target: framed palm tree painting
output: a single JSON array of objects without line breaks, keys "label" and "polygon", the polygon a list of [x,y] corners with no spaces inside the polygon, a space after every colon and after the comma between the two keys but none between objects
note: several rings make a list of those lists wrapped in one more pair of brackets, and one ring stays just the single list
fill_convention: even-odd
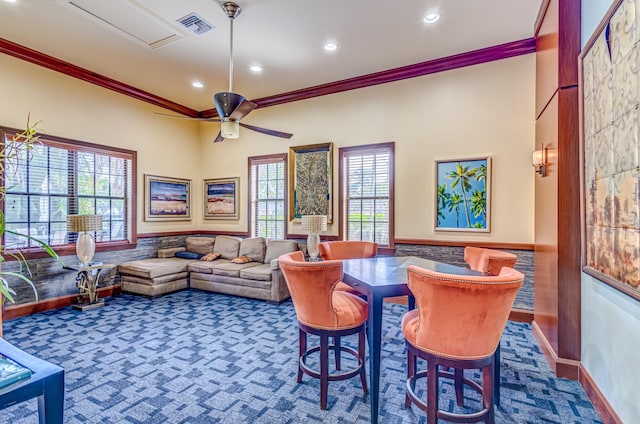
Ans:
[{"label": "framed palm tree painting", "polygon": [[490,195],[491,157],[481,157],[468,159],[452,160],[436,160],[436,198],[435,229],[442,231],[461,231],[484,232],[490,232]]}]

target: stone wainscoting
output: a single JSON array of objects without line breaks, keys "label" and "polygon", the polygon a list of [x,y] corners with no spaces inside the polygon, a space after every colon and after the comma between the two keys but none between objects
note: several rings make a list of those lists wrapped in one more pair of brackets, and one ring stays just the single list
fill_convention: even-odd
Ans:
[{"label": "stone wainscoting", "polygon": [[[63,269],[59,263],[49,258],[29,260],[33,281],[38,292],[38,301],[77,294],[75,272]],[[158,249],[184,246],[184,240],[188,235],[152,237],[138,239],[137,247],[133,249],[96,253],[94,261],[99,262],[117,264],[127,261],[156,257]],[[464,266],[464,247],[398,244],[395,250],[395,256],[405,256],[410,255]],[[514,307],[533,312],[533,251],[527,250],[508,250],[518,256],[516,268],[525,274],[525,282],[516,299]],[[22,281],[15,279],[10,284],[17,294],[16,299],[16,305],[35,302],[35,297],[30,287]],[[121,284],[115,268],[102,272],[100,280],[100,287],[106,287]],[[17,262],[6,262],[2,264],[2,271],[17,270]],[[74,254],[60,258],[67,264],[72,265],[77,264],[77,258]],[[302,249],[306,240],[298,240]],[[9,309],[15,305],[6,304]]]}]

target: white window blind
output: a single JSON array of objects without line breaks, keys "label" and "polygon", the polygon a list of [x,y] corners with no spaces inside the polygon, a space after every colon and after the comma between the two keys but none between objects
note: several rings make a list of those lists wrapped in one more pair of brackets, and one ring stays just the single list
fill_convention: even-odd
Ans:
[{"label": "white window blind", "polygon": [[264,237],[272,239],[284,239],[286,222],[285,205],[286,180],[285,175],[285,157],[261,157],[249,158],[250,166],[250,193],[251,199],[250,212],[251,236],[256,237]]},{"label": "white window blind", "polygon": [[345,240],[353,240],[374,241],[381,245],[390,245],[392,212],[392,188],[393,162],[392,147],[386,144],[378,146],[374,145],[351,148],[341,149],[343,184],[342,209],[344,213]]},{"label": "white window blind", "polygon": [[[68,214],[97,214],[103,217],[103,230],[96,233],[96,242],[128,240],[128,222],[131,194],[132,158],[126,153],[92,149],[85,146],[41,139],[41,143],[28,152],[11,142],[5,137],[6,148],[17,153],[16,158],[5,163],[5,218],[7,228],[23,234],[28,234],[53,246],[75,242],[76,235],[67,233],[66,220]],[[5,245],[8,249],[17,248],[39,247],[37,243],[28,239],[6,234]]]}]

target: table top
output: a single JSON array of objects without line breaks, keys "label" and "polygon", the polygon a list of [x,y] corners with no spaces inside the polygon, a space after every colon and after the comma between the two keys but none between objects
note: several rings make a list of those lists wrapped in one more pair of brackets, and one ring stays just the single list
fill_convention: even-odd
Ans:
[{"label": "table top", "polygon": [[89,266],[81,266],[80,264],[72,265],[65,265],[64,264],[63,269],[76,271],[89,271],[93,270],[114,268],[117,265],[113,264],[94,263]]},{"label": "table top", "polygon": [[364,285],[372,288],[395,287],[407,284],[407,269],[410,265],[414,265],[434,271],[444,273],[460,275],[477,276],[484,275],[480,272],[465,267],[448,264],[418,257],[408,256],[379,256],[373,258],[344,260],[343,265],[344,281],[350,285]]}]

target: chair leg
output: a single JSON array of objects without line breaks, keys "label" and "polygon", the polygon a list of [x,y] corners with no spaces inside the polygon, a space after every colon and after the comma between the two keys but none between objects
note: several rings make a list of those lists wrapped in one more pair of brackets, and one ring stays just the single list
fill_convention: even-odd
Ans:
[{"label": "chair leg", "polygon": [[[407,380],[411,379],[411,389],[415,391],[415,380],[414,378],[416,363],[415,355],[408,349],[407,372]],[[407,391],[405,395],[405,409],[410,408],[411,404],[411,400]]]},{"label": "chair leg", "polygon": [[303,360],[306,353],[307,347],[307,337],[306,332],[299,328],[299,360],[298,364],[297,383],[302,383],[302,373],[303,375],[302,368],[300,362]]},{"label": "chair leg", "polygon": [[435,360],[432,360],[427,362],[427,424],[437,424],[438,418],[437,419],[438,405],[438,366]]},{"label": "chair leg", "polygon": [[363,389],[365,395],[369,394],[368,393],[368,389],[366,379],[365,354],[365,333],[364,328],[358,333],[358,356],[359,360],[362,365],[360,372],[360,376]]},{"label": "chair leg", "polygon": [[463,386],[464,370],[460,368],[454,368],[454,381],[456,397],[457,405],[460,406],[464,406],[464,390]]},{"label": "chair leg", "polygon": [[336,370],[340,370],[341,368],[341,354],[340,350],[341,344],[341,339],[339,336],[335,336],[334,339],[334,343],[335,351],[334,349],[335,360]]},{"label": "chair leg", "polygon": [[489,410],[485,418],[485,423],[490,424],[494,424],[495,419],[494,414],[494,405],[493,401],[494,395],[493,391],[494,377],[494,364],[493,362],[487,366],[483,368],[482,373],[483,384],[482,389],[483,407],[489,409]]},{"label": "chair leg", "polygon": [[328,377],[328,350],[329,345],[327,333],[320,334],[320,389],[321,391],[320,396],[321,410],[326,410],[327,408]]}]

